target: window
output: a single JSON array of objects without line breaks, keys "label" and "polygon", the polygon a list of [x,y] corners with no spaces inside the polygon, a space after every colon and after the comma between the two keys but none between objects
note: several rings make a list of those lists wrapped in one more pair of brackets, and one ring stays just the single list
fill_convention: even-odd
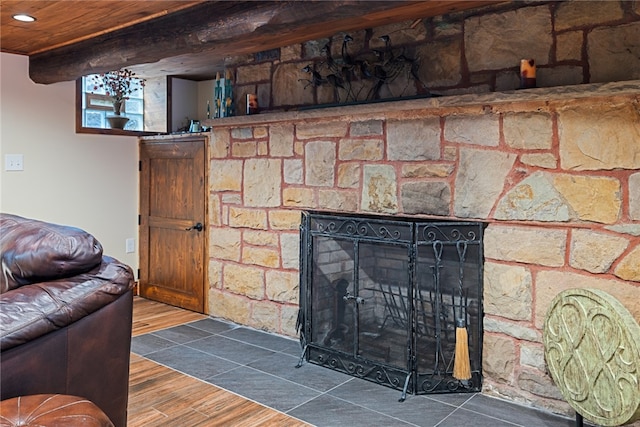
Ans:
[{"label": "window", "polygon": [[[110,97],[106,93],[104,88],[95,87],[95,79],[98,75],[93,75],[81,77],[81,127],[86,128],[111,129],[106,118],[114,115],[113,108],[113,103]],[[141,85],[128,95],[129,99],[125,100],[121,111],[121,116],[130,118],[124,128],[125,131],[144,131],[144,91]]]}]

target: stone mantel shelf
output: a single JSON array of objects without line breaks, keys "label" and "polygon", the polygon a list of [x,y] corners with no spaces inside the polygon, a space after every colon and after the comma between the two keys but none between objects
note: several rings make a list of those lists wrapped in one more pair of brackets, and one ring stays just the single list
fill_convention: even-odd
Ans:
[{"label": "stone mantel shelf", "polygon": [[169,140],[184,139],[205,136],[206,137],[210,136],[210,132],[184,132],[168,133],[158,134],[140,137],[140,140]]},{"label": "stone mantel shelf", "polygon": [[534,102],[547,103],[555,101],[566,101],[570,99],[609,98],[620,96],[640,96],[640,80],[566,86],[474,94],[470,94],[380,102],[328,107],[321,107],[311,109],[281,112],[271,112],[262,114],[238,116],[225,118],[204,120],[202,124],[206,126],[240,127],[260,124],[306,120],[323,119],[334,117],[348,117],[355,114],[359,115],[366,114],[375,117],[394,112],[419,111],[480,106],[493,106],[523,102]]}]

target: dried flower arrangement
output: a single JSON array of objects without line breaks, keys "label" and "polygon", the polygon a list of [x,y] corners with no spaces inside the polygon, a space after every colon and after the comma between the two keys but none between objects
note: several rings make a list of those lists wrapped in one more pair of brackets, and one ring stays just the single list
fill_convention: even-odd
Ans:
[{"label": "dried flower arrangement", "polygon": [[120,109],[123,101],[128,99],[131,94],[145,86],[145,79],[137,77],[135,73],[130,70],[124,68],[119,70],[93,75],[91,81],[94,91],[101,89],[105,90],[106,95],[112,98],[114,106],[114,111],[116,115],[120,115]]}]

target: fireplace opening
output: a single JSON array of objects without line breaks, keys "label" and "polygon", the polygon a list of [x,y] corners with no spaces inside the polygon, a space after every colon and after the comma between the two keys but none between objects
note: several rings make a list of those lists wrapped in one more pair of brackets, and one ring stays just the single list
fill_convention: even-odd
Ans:
[{"label": "fireplace opening", "polygon": [[[483,224],[474,222],[418,221],[414,219],[327,214],[320,212],[304,212],[302,216],[300,255],[300,306],[298,328],[303,349],[298,368],[306,361],[403,391],[400,401],[405,399],[407,393],[418,394],[480,391],[482,383],[482,246]],[[456,345],[467,348],[470,375],[461,378],[454,376],[454,361],[467,356],[456,352]],[[464,327],[465,336],[457,334]]]}]

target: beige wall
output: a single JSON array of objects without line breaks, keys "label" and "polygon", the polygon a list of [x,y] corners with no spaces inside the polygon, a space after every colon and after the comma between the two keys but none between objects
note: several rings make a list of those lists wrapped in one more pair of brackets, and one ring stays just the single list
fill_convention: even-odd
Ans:
[{"label": "beige wall", "polygon": [[[28,57],[3,53],[0,57],[0,189],[0,211],[79,227],[93,234],[103,244],[105,252],[137,269],[138,159],[137,138],[126,136],[75,134],[75,82],[66,82],[49,85],[34,84],[28,77]],[[5,172],[5,154],[24,154],[24,171]],[[136,238],[136,253],[125,254],[125,238]]]}]

